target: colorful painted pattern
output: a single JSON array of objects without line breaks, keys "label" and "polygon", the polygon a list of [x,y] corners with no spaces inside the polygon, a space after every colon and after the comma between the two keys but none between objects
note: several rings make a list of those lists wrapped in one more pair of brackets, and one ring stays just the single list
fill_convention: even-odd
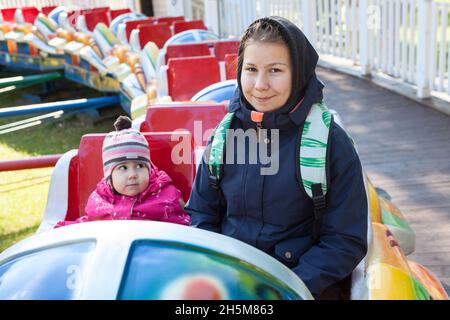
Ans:
[{"label": "colorful painted pattern", "polygon": [[415,277],[418,279],[417,282],[420,285],[429,293],[433,300],[448,300],[449,297],[439,280],[433,273],[423,266],[413,261],[408,261],[409,266]]},{"label": "colorful painted pattern", "polygon": [[430,295],[423,285],[418,282],[411,270],[404,254],[393,235],[385,225],[377,223],[372,223],[372,238],[366,260],[366,282],[369,293],[369,300],[430,300]]},{"label": "colorful painted pattern", "polygon": [[55,22],[47,17],[43,14],[39,14],[36,19],[35,21],[35,25],[38,30],[44,35],[46,39],[49,39],[49,35],[55,33],[57,29],[57,26]]},{"label": "colorful painted pattern", "polygon": [[270,274],[246,262],[215,252],[184,244],[156,242],[157,241],[137,241],[133,244],[124,274],[124,278],[117,299],[183,299],[201,299],[214,300],[227,299],[250,300],[256,299],[261,300],[282,300],[303,299],[296,293]]},{"label": "colorful painted pattern", "polygon": [[[156,76],[156,71],[157,59],[159,52],[159,50],[155,43],[150,41],[145,45],[141,56],[141,60],[144,67],[144,68],[147,67],[149,72],[145,72],[146,76],[148,74],[146,73],[152,74],[152,72],[155,78]],[[144,65],[145,63],[147,61],[148,65]],[[151,79],[147,79],[148,81]],[[146,71],[148,70],[143,70]]]}]

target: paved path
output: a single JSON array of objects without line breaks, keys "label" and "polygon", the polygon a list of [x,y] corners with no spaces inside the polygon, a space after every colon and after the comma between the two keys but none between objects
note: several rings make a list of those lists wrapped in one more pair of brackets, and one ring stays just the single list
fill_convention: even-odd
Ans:
[{"label": "paved path", "polygon": [[381,88],[367,81],[326,69],[318,68],[318,76],[325,84],[324,96],[328,106],[338,111],[347,130],[356,142],[362,163],[375,186],[383,188],[391,195],[393,203],[405,214],[416,234],[416,250],[409,258],[423,264],[436,274],[444,284],[448,293],[450,293],[450,117],[397,94]]}]

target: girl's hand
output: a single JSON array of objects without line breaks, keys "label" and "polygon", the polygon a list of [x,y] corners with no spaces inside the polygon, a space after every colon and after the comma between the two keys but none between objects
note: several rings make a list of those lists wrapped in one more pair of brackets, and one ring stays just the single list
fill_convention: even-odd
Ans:
[{"label": "girl's hand", "polygon": [[179,202],[180,206],[184,209],[185,205],[185,203],[182,198],[179,198]]}]

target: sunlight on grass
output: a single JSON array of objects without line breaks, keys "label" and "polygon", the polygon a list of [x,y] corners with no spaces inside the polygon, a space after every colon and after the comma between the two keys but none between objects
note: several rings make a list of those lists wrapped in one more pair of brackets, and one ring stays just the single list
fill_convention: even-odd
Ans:
[{"label": "sunlight on grass", "polygon": [[[41,222],[46,203],[53,168],[36,169],[4,172],[0,172],[0,252],[17,242],[33,234]],[[55,123],[27,129],[15,133],[0,135],[0,160],[6,160],[21,159],[39,155],[60,154],[78,147],[82,135],[86,133],[103,132],[111,132],[113,120],[104,120],[93,126],[76,117]],[[2,119],[0,125],[18,119]]]},{"label": "sunlight on grass", "polygon": [[[0,252],[14,243],[32,234],[41,221],[45,206],[45,201],[47,196],[50,178],[53,168],[43,168],[41,169],[26,170],[6,172],[0,172]],[[2,160],[28,157],[26,153],[17,151],[0,142],[0,152]]]}]

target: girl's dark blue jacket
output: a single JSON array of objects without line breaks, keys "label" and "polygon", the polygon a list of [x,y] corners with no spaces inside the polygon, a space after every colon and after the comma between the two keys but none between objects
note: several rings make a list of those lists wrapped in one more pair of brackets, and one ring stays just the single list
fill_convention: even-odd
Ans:
[{"label": "girl's dark blue jacket", "polygon": [[[271,149],[272,144],[270,133],[268,146],[274,161],[280,162],[278,172],[273,175],[261,175],[261,167],[268,167],[274,164],[260,164],[259,156],[256,164],[249,163],[249,143],[241,150],[237,150],[237,138],[234,143],[235,163],[223,165],[223,175],[219,192],[211,186],[209,180],[210,173],[204,157],[197,174],[190,198],[184,210],[191,215],[191,225],[200,228],[224,234],[252,245],[271,255],[293,270],[305,283],[314,296],[318,297],[327,288],[347,277],[367,253],[367,236],[368,208],[360,160],[348,136],[338,124],[332,124],[328,164],[329,188],[326,198],[327,204],[321,225],[319,242],[313,245],[312,230],[314,218],[313,203],[302,188],[297,160],[300,135],[307,115],[312,105],[322,100],[323,85],[316,77],[314,72],[317,60],[315,51],[298,28],[286,20],[278,17],[269,17],[269,21],[278,25],[288,39],[292,57],[309,55],[308,69],[309,75],[304,72],[302,78],[293,80],[296,87],[286,105],[276,112],[264,113],[262,128],[279,130],[279,152]],[[256,129],[250,117],[251,107],[242,95],[239,80],[236,94],[229,106],[229,111],[236,113],[230,129]],[[237,152],[245,152],[245,164],[236,164]],[[294,71],[301,68],[305,71],[305,65],[293,64]],[[204,154],[209,155],[210,143]],[[294,106],[303,99],[299,107]]]}]

